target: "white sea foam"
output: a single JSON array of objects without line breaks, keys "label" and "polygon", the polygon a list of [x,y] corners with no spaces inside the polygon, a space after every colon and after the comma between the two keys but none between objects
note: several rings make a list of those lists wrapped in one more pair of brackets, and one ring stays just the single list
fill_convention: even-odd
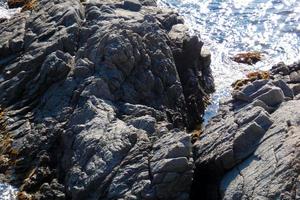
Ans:
[{"label": "white sea foam", "polygon": [[4,0],[0,0],[0,19],[9,19],[16,13],[20,11],[20,8],[12,9],[8,9],[7,3],[6,2],[8,1]]},{"label": "white sea foam", "polygon": [[17,189],[10,185],[5,183],[0,183],[0,200],[14,200],[16,199]]},{"label": "white sea foam", "polygon": [[[300,1],[294,0],[286,0],[282,1],[276,0],[159,0],[159,5],[165,7],[170,7],[176,9],[184,18],[186,23],[194,34],[199,34],[211,51],[212,55],[212,68],[217,90],[212,99],[212,105],[208,107],[205,117],[206,122],[217,112],[220,99],[230,95],[231,84],[236,80],[244,77],[247,72],[259,69],[265,70],[270,68],[273,65],[281,61],[289,64],[299,59],[300,35]],[[264,54],[265,59],[252,66],[241,64],[237,64],[230,59],[236,52],[259,51]]]}]

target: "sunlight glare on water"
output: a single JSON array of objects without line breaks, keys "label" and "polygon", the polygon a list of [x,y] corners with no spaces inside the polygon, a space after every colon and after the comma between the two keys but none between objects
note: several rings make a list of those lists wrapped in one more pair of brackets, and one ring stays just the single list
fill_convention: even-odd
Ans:
[{"label": "sunlight glare on water", "polygon": [[16,199],[17,189],[8,184],[4,183],[0,183],[0,200],[14,200]]},{"label": "sunlight glare on water", "polygon": [[[211,65],[215,79],[216,87],[216,92],[212,98],[212,104],[208,107],[205,117],[205,122],[215,115],[218,109],[219,101],[230,95],[231,84],[236,80],[244,77],[247,72],[260,69],[265,70],[270,69],[271,66],[281,61],[289,64],[299,60],[300,32],[300,1],[294,0],[158,0],[160,6],[173,8],[183,16],[186,24],[190,27],[192,33],[200,36],[212,53],[212,63]],[[246,52],[248,51],[259,51],[263,53],[264,57],[263,61],[252,66],[234,63],[230,58],[238,52]]]}]

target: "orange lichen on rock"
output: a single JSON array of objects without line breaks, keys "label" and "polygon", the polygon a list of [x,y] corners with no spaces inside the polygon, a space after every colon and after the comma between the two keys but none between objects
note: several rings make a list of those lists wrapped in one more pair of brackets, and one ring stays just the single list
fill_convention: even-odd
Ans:
[{"label": "orange lichen on rock", "polygon": [[11,148],[12,141],[13,141],[9,135],[10,134],[6,134],[1,138],[0,145],[0,154],[4,154],[10,152]]},{"label": "orange lichen on rock", "polygon": [[257,51],[253,52],[240,53],[236,55],[232,58],[232,60],[238,63],[242,63],[252,65],[262,60],[262,54],[259,52],[255,52]]},{"label": "orange lichen on rock", "polygon": [[192,133],[192,135],[191,142],[194,143],[198,140],[202,132],[201,130],[194,130]]},{"label": "orange lichen on rock", "polygon": [[0,168],[1,168],[5,171],[9,169],[9,167],[14,166],[15,166],[15,161],[18,155],[18,151],[17,151],[12,148],[12,144],[13,140],[7,132],[0,140],[0,155],[1,153],[0,160]]},{"label": "orange lichen on rock", "polygon": [[24,11],[30,10],[34,10],[37,4],[37,0],[27,0],[25,4],[23,6],[21,11],[23,12]]},{"label": "orange lichen on rock", "polygon": [[9,155],[7,154],[10,150],[12,142],[12,140],[8,134],[6,133],[4,119],[4,112],[0,107],[0,156],[0,167],[2,171],[6,171],[10,165],[11,164],[10,162]]},{"label": "orange lichen on rock", "polygon": [[2,110],[0,106],[0,132],[1,136],[0,134],[0,139],[2,139],[2,137],[4,134],[3,133],[5,130],[4,115],[4,113],[3,108]]},{"label": "orange lichen on rock", "polygon": [[202,125],[200,124],[198,124],[192,132],[191,135],[191,142],[194,143],[197,141],[202,133]]},{"label": "orange lichen on rock", "polygon": [[23,191],[19,192],[17,194],[17,199],[20,200],[32,200],[33,199],[31,195]]},{"label": "orange lichen on rock", "polygon": [[246,75],[247,78],[238,80],[232,84],[232,88],[233,86],[234,90],[238,90],[242,88],[241,87],[247,84],[256,80],[265,79],[265,80],[270,79],[270,73],[267,71],[254,71],[256,72],[251,72]]},{"label": "orange lichen on rock", "polygon": [[6,131],[6,127],[4,119],[4,112],[1,108],[0,110],[0,156],[0,168],[5,171],[9,169],[8,168],[15,165],[15,161],[19,154],[19,153],[16,149],[12,148],[13,139],[9,133],[9,132]]},{"label": "orange lichen on rock", "polygon": [[256,72],[251,72],[246,75],[247,77],[248,78],[252,80],[252,79],[256,80],[260,79],[264,79],[266,80],[270,78],[270,73],[267,71],[254,71]]},{"label": "orange lichen on rock", "polygon": [[35,7],[37,3],[37,0],[8,0],[8,4],[9,8],[15,8],[22,7],[22,10],[21,11],[33,10]]},{"label": "orange lichen on rock", "polygon": [[203,100],[205,108],[206,107],[211,104],[211,100],[209,95],[204,95]]}]

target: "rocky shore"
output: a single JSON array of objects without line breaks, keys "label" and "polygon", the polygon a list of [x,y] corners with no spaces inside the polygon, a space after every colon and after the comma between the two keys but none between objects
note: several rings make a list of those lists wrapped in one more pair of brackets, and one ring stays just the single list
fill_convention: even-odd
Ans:
[{"label": "rocky shore", "polygon": [[157,7],[154,0],[103,0],[58,0],[52,1],[33,1],[10,19],[0,22],[0,180],[11,184],[19,188],[18,199],[60,200],[139,199],[145,200],[190,199],[300,199],[300,63],[288,66],[281,63],[273,67],[268,78],[249,81],[235,89],[231,98],[223,102],[218,115],[211,120],[200,135],[199,129],[210,94],[214,91],[214,83],[210,67],[210,56],[198,37],[191,35],[182,18],[172,10]]},{"label": "rocky shore", "polygon": [[100,1],[59,0],[51,1],[41,0],[36,2],[31,10],[25,10],[0,24],[0,83],[1,129],[0,158],[1,179],[19,187],[19,199],[188,199],[193,175],[193,163],[191,137],[188,133],[201,123],[208,96],[215,89],[210,68],[210,55],[201,49],[203,44],[196,36],[190,35],[181,17],[172,11],[156,7],[156,2],[150,0]]},{"label": "rocky shore", "polygon": [[276,199],[300,199],[300,63],[296,63],[288,66],[280,62],[270,70],[270,75],[268,79],[259,79],[245,85],[239,89],[234,91],[230,99],[222,103],[219,113],[209,123],[203,133],[194,145],[195,173],[195,178],[192,190],[192,195],[201,199],[223,199],[229,200],[252,199],[267,199],[271,200]]}]

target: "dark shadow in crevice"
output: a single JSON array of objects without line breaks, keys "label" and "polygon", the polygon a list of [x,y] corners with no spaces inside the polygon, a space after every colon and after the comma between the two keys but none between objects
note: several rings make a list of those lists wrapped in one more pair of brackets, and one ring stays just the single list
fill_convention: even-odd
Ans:
[{"label": "dark shadow in crevice", "polygon": [[191,189],[190,198],[192,200],[216,200],[220,199],[220,195],[218,190],[221,179],[223,175],[223,173],[218,170],[214,169],[211,168],[206,166],[205,168],[203,167],[196,167],[194,174],[193,181]]}]

